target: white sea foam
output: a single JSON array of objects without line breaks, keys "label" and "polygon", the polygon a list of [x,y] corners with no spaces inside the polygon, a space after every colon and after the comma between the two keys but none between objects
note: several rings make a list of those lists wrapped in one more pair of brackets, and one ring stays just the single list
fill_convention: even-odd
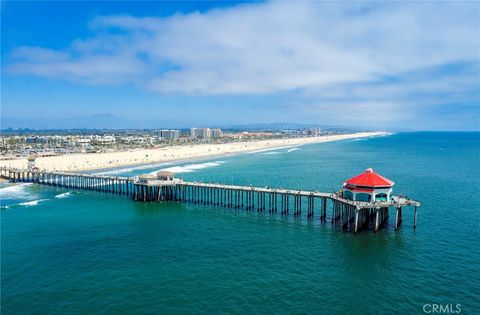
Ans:
[{"label": "white sea foam", "polygon": [[[188,173],[195,172],[195,171],[207,168],[218,166],[226,162],[224,161],[215,161],[213,162],[209,162],[194,164],[189,164],[178,166],[174,166],[162,169],[160,170],[165,171],[170,171],[174,173]],[[154,174],[159,171],[158,170],[152,173],[150,174]]]},{"label": "white sea foam", "polygon": [[32,183],[22,183],[20,184],[15,184],[11,186],[3,188],[0,189],[0,199],[22,199],[28,197],[32,195],[26,190],[27,187],[32,185]]},{"label": "white sea foam", "polygon": [[70,196],[71,194],[71,192],[65,192],[67,193],[63,193],[55,196],[55,198],[60,199],[66,198]]},{"label": "white sea foam", "polygon": [[38,205],[39,202],[42,202],[47,200],[49,199],[37,199],[39,200],[35,200],[19,203],[18,206],[34,206]]},{"label": "white sea foam", "polygon": [[261,149],[248,152],[245,153],[247,154],[254,154],[267,152],[272,151],[291,148],[294,146],[292,145],[288,145],[284,146],[276,147]]},{"label": "white sea foam", "polygon": [[99,172],[93,173],[96,175],[105,175],[118,174],[127,173],[138,170],[160,167],[173,164],[170,162],[164,162],[162,163],[151,164],[145,165],[135,166],[122,168],[118,168],[110,170]]},{"label": "white sea foam", "polygon": [[386,133],[378,135],[376,136],[381,137],[382,137],[394,135],[397,133],[394,132],[386,132]]},{"label": "white sea foam", "polygon": [[294,151],[299,150],[299,148],[295,147],[293,148],[292,148],[288,150],[287,149],[287,153]]},{"label": "white sea foam", "polygon": [[280,149],[277,147],[273,147],[275,148],[270,148],[257,150],[251,151],[250,152],[246,152],[246,154],[253,154],[262,153],[275,150]]},{"label": "white sea foam", "polygon": [[273,155],[280,154],[280,152],[276,151],[271,151],[267,152],[264,152],[259,154],[266,155]]}]

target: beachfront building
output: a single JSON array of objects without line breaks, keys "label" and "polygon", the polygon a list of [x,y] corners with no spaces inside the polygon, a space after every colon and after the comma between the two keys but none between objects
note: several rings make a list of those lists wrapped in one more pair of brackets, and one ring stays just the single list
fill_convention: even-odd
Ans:
[{"label": "beachfront building", "polygon": [[223,133],[221,129],[219,128],[214,128],[212,129],[211,130],[211,135],[212,139],[219,139],[223,137]]},{"label": "beachfront building", "polygon": [[90,147],[91,145],[91,139],[89,138],[78,138],[80,139],[76,139],[76,145],[80,147],[82,151],[82,152],[86,152],[87,147]]},{"label": "beachfront building", "polygon": [[93,138],[95,144],[102,145],[110,145],[115,143],[116,141],[115,137],[112,135],[106,135],[102,136],[98,135],[95,135]]},{"label": "beachfront building", "polygon": [[178,130],[160,130],[159,134],[162,139],[173,141],[178,139],[180,135],[180,131]]},{"label": "beachfront building", "polygon": [[209,128],[191,128],[191,138],[196,139],[200,139],[207,140],[211,139],[211,129]]},{"label": "beachfront building", "polygon": [[39,136],[30,136],[32,137],[27,137],[25,138],[25,142],[28,144],[44,144],[48,143],[48,139],[47,137]]},{"label": "beachfront building", "polygon": [[381,201],[391,201],[392,193],[392,189],[394,182],[374,172],[373,168],[368,168],[366,171],[346,181],[343,186],[343,194],[344,198],[351,200],[368,202]]},{"label": "beachfront building", "polygon": [[78,138],[80,139],[76,139],[76,144],[79,146],[84,147],[90,144],[92,140],[90,139],[92,138]]}]

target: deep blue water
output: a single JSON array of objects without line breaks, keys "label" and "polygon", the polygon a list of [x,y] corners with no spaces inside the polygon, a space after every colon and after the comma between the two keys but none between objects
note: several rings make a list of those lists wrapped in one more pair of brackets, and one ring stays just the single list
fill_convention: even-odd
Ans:
[{"label": "deep blue water", "polygon": [[259,213],[174,203],[154,204],[134,202],[121,196],[32,185],[3,185],[1,189],[1,314],[74,314],[230,313],[318,313],[359,314],[422,313],[424,304],[461,304],[462,314],[480,314],[480,268],[479,223],[480,133],[405,133],[390,136],[301,146],[216,159],[117,172],[132,175],[172,167],[185,179],[327,191],[337,191],[346,179],[370,167],[396,182],[395,192],[420,200],[417,230],[412,229],[412,212],[405,208],[403,225],[399,231],[388,228],[377,233],[365,231],[355,235],[338,231],[316,218],[312,221]]}]

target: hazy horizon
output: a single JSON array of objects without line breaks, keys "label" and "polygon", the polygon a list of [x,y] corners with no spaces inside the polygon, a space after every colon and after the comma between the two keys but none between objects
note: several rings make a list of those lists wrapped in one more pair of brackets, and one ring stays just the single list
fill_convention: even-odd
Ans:
[{"label": "hazy horizon", "polygon": [[480,131],[480,8],[476,2],[402,2],[388,3],[366,2],[47,2],[1,2],[2,32],[1,128],[64,129],[104,125],[108,128],[156,128],[184,128],[190,126],[226,126],[279,123],[330,125],[365,129],[451,131]]},{"label": "hazy horizon", "polygon": [[[321,124],[313,122],[308,122],[296,123],[287,121],[265,122],[258,122],[252,121],[248,123],[238,124],[215,124],[207,125],[202,123],[198,124],[194,123],[169,121],[164,121],[152,119],[139,122],[125,118],[116,116],[110,113],[103,113],[86,116],[82,116],[54,119],[44,119],[37,121],[34,119],[6,119],[2,123],[1,130],[15,129],[19,130],[23,129],[42,130],[73,130],[77,129],[96,130],[103,129],[120,130],[165,129],[189,129],[194,127],[201,128],[216,128],[249,130],[256,129],[283,129],[321,128],[326,129],[332,128],[350,130],[379,130],[379,129],[357,126],[349,126],[330,124]],[[427,131],[425,130],[403,129],[390,128],[389,130],[385,128],[381,130],[408,131]]]}]

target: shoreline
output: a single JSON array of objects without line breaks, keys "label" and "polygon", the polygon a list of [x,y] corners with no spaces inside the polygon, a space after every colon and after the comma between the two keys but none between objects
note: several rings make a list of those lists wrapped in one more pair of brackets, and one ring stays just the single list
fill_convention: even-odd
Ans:
[{"label": "shoreline", "polygon": [[124,173],[126,169],[137,170],[153,168],[157,166],[165,166],[166,169],[171,166],[174,167],[179,164],[190,163],[196,163],[210,161],[216,158],[221,158],[237,156],[247,154],[252,154],[266,152],[274,150],[281,149],[292,148],[308,144],[315,144],[313,143],[308,143],[304,144],[299,144],[284,146],[274,147],[253,151],[246,151],[240,152],[219,154],[207,156],[203,156],[190,158],[180,158],[173,160],[164,161],[142,164],[128,165],[124,165],[106,168],[86,170],[82,172],[89,174],[97,174],[101,175],[108,174],[114,174],[119,172]]},{"label": "shoreline", "polygon": [[[73,154],[49,157],[41,157],[36,160],[36,166],[43,170],[52,171],[65,171],[69,172],[92,171],[98,170],[101,171],[123,167],[132,167],[160,163],[189,161],[207,159],[217,157],[259,152],[281,148],[299,146],[308,144],[328,142],[388,135],[388,132],[364,132],[358,133],[326,136],[302,138],[297,138],[275,139],[251,141],[214,144],[200,144],[177,146],[153,149],[143,149],[132,151],[124,151],[103,153],[81,154]],[[0,161],[0,167],[27,168],[27,159],[20,159]]]},{"label": "shoreline", "polygon": [[[168,160],[156,162],[141,164],[130,164],[104,168],[98,169],[84,170],[83,172],[91,174],[109,174],[114,173],[117,171],[123,171],[128,168],[136,170],[146,169],[150,168],[164,164],[163,166],[176,166],[177,164],[190,163],[196,163],[200,162],[209,161],[216,158],[221,158],[237,156],[246,154],[250,154],[261,153],[281,149],[293,148],[309,144],[313,144],[318,142],[311,142],[313,143],[295,144],[283,146],[279,146],[266,148],[253,151],[247,151],[228,153],[215,154],[207,156],[203,156],[188,158],[180,158],[172,160]],[[340,141],[345,139],[335,140],[336,141]]]}]

